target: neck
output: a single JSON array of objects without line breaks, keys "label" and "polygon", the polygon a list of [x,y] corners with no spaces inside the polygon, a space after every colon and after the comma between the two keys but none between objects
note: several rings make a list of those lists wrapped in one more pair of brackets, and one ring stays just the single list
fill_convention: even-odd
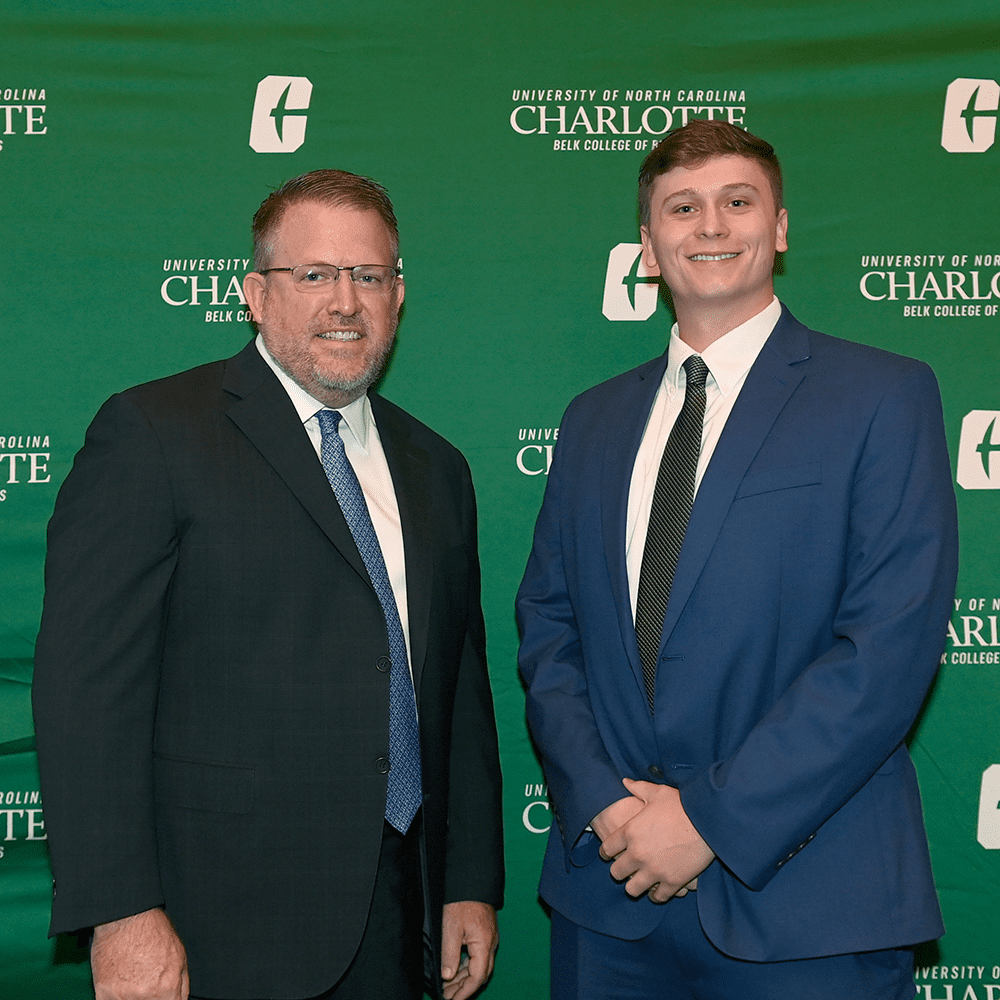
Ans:
[{"label": "neck", "polygon": [[717,306],[708,308],[701,302],[695,307],[685,308],[685,304],[675,300],[674,305],[678,328],[678,337],[700,354],[712,344],[723,336],[763,311],[773,301],[773,289],[765,299],[748,302],[744,300],[734,303],[721,303]]}]

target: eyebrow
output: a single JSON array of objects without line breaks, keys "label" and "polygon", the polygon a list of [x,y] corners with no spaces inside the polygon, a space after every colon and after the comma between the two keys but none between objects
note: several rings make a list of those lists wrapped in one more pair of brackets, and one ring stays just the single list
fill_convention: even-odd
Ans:
[{"label": "eyebrow", "polygon": [[[759,194],[759,189],[753,184],[749,182],[733,182],[722,186],[718,189],[719,193],[729,193],[738,190],[749,190]],[[699,196],[703,193],[697,189],[691,188],[685,188],[671,193],[665,197],[664,204],[679,198]]]}]

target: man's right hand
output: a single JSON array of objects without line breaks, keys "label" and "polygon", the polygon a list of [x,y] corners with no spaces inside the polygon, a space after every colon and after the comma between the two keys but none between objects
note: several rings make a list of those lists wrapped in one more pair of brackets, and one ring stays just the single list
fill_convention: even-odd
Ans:
[{"label": "man's right hand", "polygon": [[[634,795],[630,795],[614,802],[608,806],[592,820],[591,827],[603,844],[614,833],[628,822],[645,807],[645,802]],[[674,895],[678,898],[685,896],[690,891],[696,891],[699,879],[695,877],[691,882],[676,891]]]},{"label": "man's right hand", "polygon": [[591,827],[603,844],[607,838],[641,811],[645,805],[643,801],[635,796],[629,795],[612,803],[599,813],[591,822]]},{"label": "man's right hand", "polygon": [[91,955],[91,961],[96,1000],[188,1000],[189,984],[185,949],[166,914],[157,908],[95,927]]}]

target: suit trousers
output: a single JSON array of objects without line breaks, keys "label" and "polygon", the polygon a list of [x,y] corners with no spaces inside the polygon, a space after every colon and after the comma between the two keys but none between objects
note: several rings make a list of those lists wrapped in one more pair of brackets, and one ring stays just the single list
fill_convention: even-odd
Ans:
[{"label": "suit trousers", "polygon": [[[387,823],[384,827],[381,850],[370,912],[358,951],[344,976],[330,989],[314,998],[298,998],[298,1000],[329,1000],[419,1000],[423,995],[423,899],[420,852],[421,814],[419,812],[406,834],[401,834]],[[189,1000],[220,1000],[192,996]]]},{"label": "suit trousers", "polygon": [[657,928],[645,938],[635,941],[621,940],[581,928],[553,910],[552,917],[551,1000],[783,1000],[912,1000],[915,992],[912,950],[896,949],[800,960],[765,963],[748,962],[727,956],[714,947],[702,931],[698,915],[696,892],[663,904],[664,916]]}]

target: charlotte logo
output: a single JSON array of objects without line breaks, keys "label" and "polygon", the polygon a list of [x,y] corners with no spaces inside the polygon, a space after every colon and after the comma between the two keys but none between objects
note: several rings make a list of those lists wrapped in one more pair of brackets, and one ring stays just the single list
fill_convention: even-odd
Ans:
[{"label": "charlotte logo", "polygon": [[977,828],[977,840],[983,848],[994,850],[1000,849],[1000,764],[993,764],[984,771],[982,776]]},{"label": "charlotte logo", "polygon": [[242,289],[242,277],[249,269],[252,259],[239,257],[211,257],[207,258],[163,258],[163,271],[169,273],[160,285],[160,298],[171,307],[190,306],[201,307],[204,311],[204,322],[245,322],[252,318],[246,304]]},{"label": "charlotte logo", "polygon": [[546,834],[551,826],[551,807],[548,798],[547,784],[527,783],[525,787],[525,797],[529,800],[522,810],[522,823],[526,830],[533,834]]},{"label": "charlotte logo", "polygon": [[533,427],[519,429],[519,442],[527,441],[532,443],[523,444],[516,453],[515,464],[520,473],[527,476],[548,475],[551,467],[555,446],[558,437],[559,427]]},{"label": "charlotte logo", "polygon": [[945,100],[941,144],[947,151],[955,153],[975,153],[987,151],[994,143],[996,136],[997,112],[1000,107],[1000,85],[993,79],[957,78],[948,85]]},{"label": "charlotte logo", "polygon": [[43,120],[46,110],[46,88],[0,87],[0,150],[4,148],[4,136],[21,135],[46,135],[48,130]]},{"label": "charlotte logo", "polygon": [[251,148],[260,153],[285,153],[295,151],[304,143],[308,111],[313,86],[309,78],[268,75],[258,83],[253,110],[249,142]]},{"label": "charlotte logo", "polygon": [[6,502],[12,494],[10,487],[24,483],[31,484],[45,484],[51,482],[51,475],[48,470],[48,464],[51,460],[50,437],[46,434],[24,434],[20,435],[0,435],[0,503]]},{"label": "charlotte logo", "polygon": [[659,290],[659,276],[649,273],[642,260],[640,243],[619,243],[609,252],[602,311],[604,316],[613,321],[645,321],[655,312]]},{"label": "charlotte logo", "polygon": [[1000,411],[972,410],[963,418],[958,458],[957,483],[965,489],[1000,489],[1000,456],[994,457],[995,453],[1000,451],[1000,427],[996,426]]},{"label": "charlotte logo", "polygon": [[8,842],[21,840],[32,841],[43,841],[47,839],[39,789],[20,790],[0,790],[0,859],[4,858],[6,852],[5,847]]}]

